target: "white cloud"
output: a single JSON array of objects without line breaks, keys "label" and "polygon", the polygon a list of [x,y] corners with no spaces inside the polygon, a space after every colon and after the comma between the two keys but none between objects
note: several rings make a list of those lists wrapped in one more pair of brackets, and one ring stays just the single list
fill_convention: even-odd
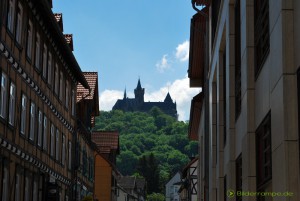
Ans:
[{"label": "white cloud", "polygon": [[118,99],[124,98],[123,97],[124,93],[123,91],[111,90],[104,90],[100,95],[99,100],[99,104],[100,110],[106,111],[110,111]]},{"label": "white cloud", "polygon": [[162,59],[156,63],[156,67],[159,72],[162,73],[166,70],[170,68],[171,66],[167,57],[169,56],[166,54],[164,55],[163,55]]},{"label": "white cloud", "polygon": [[[189,79],[186,75],[183,79],[178,79],[170,83],[166,83],[166,85],[157,90],[153,91],[148,91],[145,88],[145,95],[144,97],[146,102],[149,101],[157,102],[160,101],[164,101],[167,94],[169,92],[173,101],[176,101],[177,105],[177,111],[179,115],[179,120],[184,121],[189,119],[190,109],[190,104],[192,99],[196,94],[200,92],[200,89],[194,88],[189,88]],[[117,100],[123,98],[123,91],[110,90],[106,90],[100,94],[100,110],[110,111]],[[133,94],[129,94],[128,97],[130,98],[134,98]]]},{"label": "white cloud", "polygon": [[177,59],[181,61],[182,62],[187,61],[189,58],[189,41],[186,41],[182,43],[177,46],[176,51],[176,55],[175,53],[176,59]]}]

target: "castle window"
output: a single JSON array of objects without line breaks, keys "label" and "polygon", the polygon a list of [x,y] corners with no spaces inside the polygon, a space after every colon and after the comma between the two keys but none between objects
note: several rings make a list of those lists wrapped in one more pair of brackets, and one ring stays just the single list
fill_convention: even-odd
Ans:
[{"label": "castle window", "polygon": [[35,51],[36,49],[35,54],[35,65],[38,70],[40,70],[40,36],[37,32],[36,37],[36,45],[35,49],[36,47]]},{"label": "castle window", "polygon": [[44,113],[43,126],[43,149],[46,150],[47,150],[47,135],[48,131],[47,126],[47,118],[45,114]]},{"label": "castle window", "polygon": [[21,134],[25,135],[26,125],[26,113],[27,97],[23,94],[22,93],[21,108],[21,117],[20,132]]},{"label": "castle window", "polygon": [[35,137],[35,115],[36,111],[35,107],[35,103],[31,102],[30,111],[30,132],[29,139],[33,141],[34,141]]},{"label": "castle window", "polygon": [[43,129],[43,114],[41,110],[39,110],[38,113],[38,128],[37,141],[37,145],[41,147],[42,143],[42,139],[43,135],[42,137]]},{"label": "castle window", "polygon": [[30,178],[31,178],[29,174],[27,173],[25,177],[25,181],[24,192],[26,192],[27,192],[27,193],[25,193],[24,194],[24,201],[29,201],[30,199],[30,195],[31,193],[28,193],[29,191],[30,192],[30,184],[31,186]]},{"label": "castle window", "polygon": [[7,27],[10,32],[13,33],[14,24],[15,10],[15,0],[9,0],[8,8],[7,19]]},{"label": "castle window", "polygon": [[255,49],[255,75],[257,76],[263,65],[268,55],[270,47],[269,23],[269,0],[255,0],[254,3],[255,29],[254,27]]},{"label": "castle window", "polygon": [[47,77],[47,58],[48,52],[46,44],[44,44],[43,53],[43,69],[42,74],[44,79],[48,78]]},{"label": "castle window", "polygon": [[6,118],[6,107],[7,101],[6,103],[7,99],[7,78],[6,74],[2,73],[1,77],[1,81],[0,98],[0,115],[2,118]]},{"label": "castle window", "polygon": [[16,91],[15,87],[16,88],[14,83],[11,83],[10,86],[10,91],[9,106],[9,114],[8,118],[9,122],[10,125],[14,126],[15,110],[15,95]]},{"label": "castle window", "polygon": [[16,40],[19,45],[21,45],[22,39],[22,31],[23,15],[23,8],[21,4],[19,3],[18,2],[17,18],[16,33]]},{"label": "castle window", "polygon": [[33,27],[31,20],[29,20],[27,30],[27,47],[26,56],[30,59],[31,59],[32,49],[32,45],[33,35],[32,36],[33,29],[32,31]]}]

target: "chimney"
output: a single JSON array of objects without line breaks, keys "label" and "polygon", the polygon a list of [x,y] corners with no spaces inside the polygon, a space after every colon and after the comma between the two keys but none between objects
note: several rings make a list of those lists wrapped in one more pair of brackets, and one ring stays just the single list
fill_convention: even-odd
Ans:
[{"label": "chimney", "polygon": [[64,34],[66,41],[67,42],[69,46],[72,51],[74,50],[73,47],[73,38],[72,34]]},{"label": "chimney", "polygon": [[62,32],[63,32],[63,24],[62,13],[55,13],[54,15],[59,26]]}]

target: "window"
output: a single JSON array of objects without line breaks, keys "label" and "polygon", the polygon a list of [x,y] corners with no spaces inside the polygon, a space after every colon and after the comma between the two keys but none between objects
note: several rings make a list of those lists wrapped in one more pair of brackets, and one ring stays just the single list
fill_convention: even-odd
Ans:
[{"label": "window", "polygon": [[68,143],[68,168],[71,169],[72,167],[72,144],[70,140]]},{"label": "window", "polygon": [[7,165],[4,165],[3,169],[2,184],[2,201],[6,201],[9,200],[9,192],[8,194],[9,188],[9,173]]},{"label": "window", "polygon": [[72,91],[72,97],[70,98],[72,98],[71,102],[72,100],[72,106],[71,104],[72,110],[72,115],[75,116],[75,92],[73,88]]},{"label": "window", "polygon": [[48,62],[48,84],[51,85],[52,85],[52,55],[49,51]]},{"label": "window", "polygon": [[55,141],[54,136],[54,131],[55,133],[54,129],[54,125],[52,123],[50,131],[50,147],[51,145],[50,150],[50,154],[53,158],[54,156],[54,148],[55,143],[54,139]]},{"label": "window", "polygon": [[33,37],[32,33],[33,29],[32,31],[33,27],[32,23],[29,19],[27,31],[27,50],[26,54],[29,59],[31,59],[32,49],[32,43]]},{"label": "window", "polygon": [[30,128],[29,139],[33,141],[34,141],[35,137],[35,105],[32,101],[31,103],[30,110]]},{"label": "window", "polygon": [[7,19],[7,27],[10,32],[13,33],[14,24],[15,10],[15,0],[9,0],[8,8]]},{"label": "window", "polygon": [[56,95],[58,95],[59,85],[59,76],[58,78],[59,74],[58,69],[58,64],[56,64],[55,67],[55,71],[54,86],[54,91]]},{"label": "window", "polygon": [[239,116],[241,111],[241,33],[240,22],[241,24],[240,11],[241,7],[240,6],[240,0],[236,0],[235,7],[235,118],[236,120]]},{"label": "window", "polygon": [[255,29],[254,33],[255,43],[255,75],[257,76],[263,65],[266,59],[269,52],[270,46],[269,24],[269,0],[255,0],[254,3]]},{"label": "window", "polygon": [[22,28],[23,12],[23,8],[21,4],[19,2],[18,4],[17,14],[16,35],[16,40],[18,44],[21,44],[22,38]]},{"label": "window", "polygon": [[47,62],[48,62],[47,58],[48,52],[46,44],[44,44],[43,51],[43,65],[42,63],[43,67],[42,74],[44,79],[48,78],[47,77]]},{"label": "window", "polygon": [[24,201],[29,201],[30,199],[30,193],[27,192],[30,192],[30,176],[28,174],[25,176],[25,180],[24,193]]},{"label": "window", "polygon": [[19,172],[16,173],[15,182],[15,201],[20,201],[20,192],[21,194],[20,189],[21,181],[20,183],[21,178],[19,177],[21,177]]},{"label": "window", "polygon": [[66,79],[66,85],[65,100],[65,105],[68,110],[69,104],[69,83]]},{"label": "window", "polygon": [[39,110],[38,115],[38,129],[37,140],[37,144],[40,148],[42,144],[43,130],[43,114],[41,110]]},{"label": "window", "polygon": [[64,93],[63,95],[64,84],[64,80],[62,71],[60,71],[60,79],[59,86],[60,84],[59,94],[59,98],[62,102],[63,101],[63,97]]},{"label": "window", "polygon": [[271,116],[270,111],[269,113],[265,118],[261,124],[256,131],[256,160],[257,168],[256,172],[257,178],[257,191],[264,191],[266,187],[265,185],[268,181],[272,179],[272,164],[271,157],[272,159],[271,148]]},{"label": "window", "polygon": [[65,165],[65,151],[66,153],[65,144],[65,135],[62,135],[62,155],[61,162],[62,160],[62,165]]},{"label": "window", "polygon": [[33,186],[32,201],[37,201],[38,199],[38,183],[36,178],[34,178],[33,185]]},{"label": "window", "polygon": [[47,135],[48,131],[47,126],[47,118],[45,114],[44,113],[43,126],[43,150],[47,150]]},{"label": "window", "polygon": [[56,157],[55,157],[58,162],[60,158],[59,159],[60,151],[60,143],[59,142],[60,134],[58,129],[56,129],[56,145],[55,143],[56,147],[55,145],[56,149]]},{"label": "window", "polygon": [[10,87],[10,91],[9,106],[9,114],[8,118],[9,122],[10,125],[14,126],[15,112],[15,105],[16,97],[15,99],[16,88],[13,82],[12,84],[11,82]]},{"label": "window", "polygon": [[[236,160],[236,191],[242,191],[242,154],[240,154],[238,158]],[[235,200],[240,201],[242,200],[242,196],[237,196],[237,199]]]},{"label": "window", "polygon": [[40,70],[40,36],[37,32],[36,37],[36,45],[35,49],[36,47],[35,52],[35,67]]},{"label": "window", "polygon": [[25,135],[26,125],[26,109],[27,99],[25,95],[23,94],[22,93],[21,108],[21,118],[20,133],[24,135]]},{"label": "window", "polygon": [[2,72],[1,81],[0,102],[0,115],[2,118],[6,118],[6,109],[7,93],[7,76],[3,73]]}]

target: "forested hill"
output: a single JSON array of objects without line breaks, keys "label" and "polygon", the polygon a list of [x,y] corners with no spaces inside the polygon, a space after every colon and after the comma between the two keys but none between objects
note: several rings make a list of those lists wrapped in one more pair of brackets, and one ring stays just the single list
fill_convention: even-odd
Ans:
[{"label": "forested hill", "polygon": [[[147,177],[146,168],[142,166],[146,158],[150,158],[153,163],[153,155],[156,162],[158,168],[151,168],[154,169],[158,169],[156,173],[152,173],[152,176],[157,173],[159,181],[153,181],[155,182],[159,182],[158,189],[152,189],[151,192],[162,192],[164,184],[178,171],[190,161],[189,157],[194,156],[197,152],[197,142],[190,142],[187,137],[188,126],[187,122],[178,121],[171,117],[161,112],[159,108],[155,107],[148,113],[136,112],[124,112],[117,110],[107,112],[103,111],[100,112],[100,116],[96,120],[96,124],[94,130],[100,130],[107,131],[118,130],[120,134],[120,154],[117,159],[117,166],[120,172],[124,175],[129,175],[138,174]],[[151,157],[148,156],[152,153]]]}]

